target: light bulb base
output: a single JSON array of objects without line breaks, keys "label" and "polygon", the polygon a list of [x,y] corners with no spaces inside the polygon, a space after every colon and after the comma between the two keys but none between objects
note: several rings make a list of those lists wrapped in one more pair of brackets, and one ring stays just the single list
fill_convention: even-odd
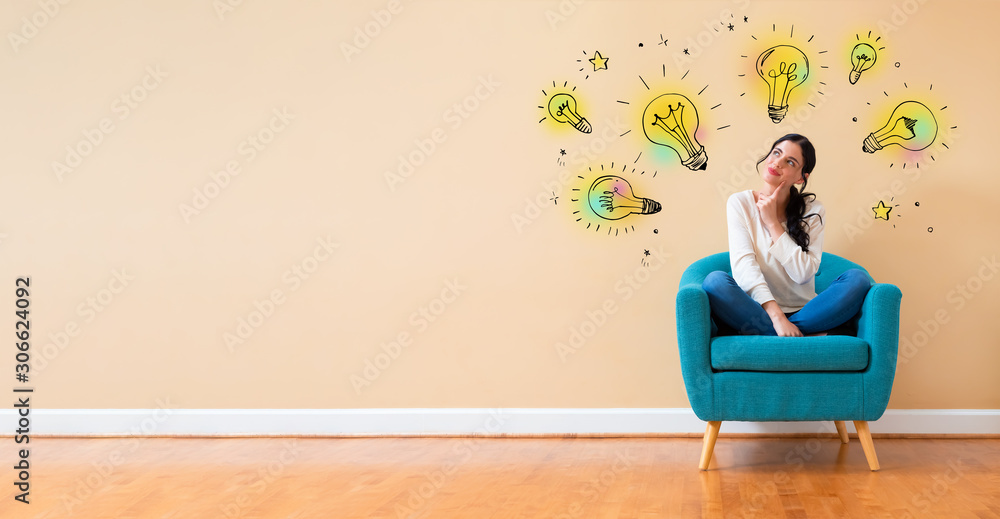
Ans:
[{"label": "light bulb base", "polygon": [[707,154],[703,146],[699,151],[686,161],[682,161],[682,164],[691,170],[696,171],[700,170],[703,171],[707,169]]},{"label": "light bulb base", "polygon": [[850,81],[850,84],[856,84],[856,83],[860,77],[861,73],[861,72],[856,70],[852,70],[849,77]]},{"label": "light bulb base", "polygon": [[788,105],[782,106],[768,105],[768,113],[772,121],[777,124],[777,123],[781,122],[787,113]]},{"label": "light bulb base", "polygon": [[882,149],[883,147],[878,141],[873,133],[864,140],[863,145],[863,151],[870,153],[874,153],[874,152]]},{"label": "light bulb base", "polygon": [[642,210],[640,214],[654,214],[659,212],[662,208],[661,204],[651,199],[645,198],[641,200],[643,201],[643,206]]},{"label": "light bulb base", "polygon": [[588,134],[592,132],[592,127],[590,123],[584,118],[580,116],[580,120],[574,126],[574,128],[583,133]]}]

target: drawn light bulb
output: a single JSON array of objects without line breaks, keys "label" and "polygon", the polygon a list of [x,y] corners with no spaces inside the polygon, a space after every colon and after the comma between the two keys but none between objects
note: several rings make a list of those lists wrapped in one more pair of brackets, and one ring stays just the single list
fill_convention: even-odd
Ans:
[{"label": "drawn light bulb", "polygon": [[653,214],[661,211],[661,204],[650,199],[641,197],[635,195],[630,184],[623,177],[608,175],[597,178],[589,189],[588,198],[589,205],[593,212],[602,218],[609,220],[618,220],[633,214]]},{"label": "drawn light bulb", "polygon": [[686,97],[680,94],[670,93],[659,96],[648,104],[643,114],[642,124],[646,137],[652,142],[672,149],[680,157],[682,164],[692,170],[705,170],[707,166],[707,155],[703,147],[695,138],[699,123],[698,113],[693,103]]},{"label": "drawn light bulb", "polygon": [[851,55],[851,59],[853,68],[850,74],[850,83],[855,84],[860,77],[861,73],[870,69],[875,64],[877,57],[875,49],[866,43],[859,43],[854,48]]},{"label": "drawn light bulb", "polygon": [[572,95],[565,93],[559,93],[554,95],[549,99],[548,106],[548,110],[553,119],[559,122],[569,124],[582,133],[591,133],[592,129],[591,125],[584,117],[580,116],[577,107],[577,101]]},{"label": "drawn light bulb", "polygon": [[768,84],[769,94],[768,113],[774,123],[779,123],[787,113],[789,93],[806,80],[809,74],[809,67],[807,57],[796,47],[785,45],[779,45],[766,50],[759,57],[756,64],[758,73],[763,80]]},{"label": "drawn light bulb", "polygon": [[880,129],[870,134],[863,142],[863,151],[873,153],[886,146],[894,144],[911,151],[920,151],[930,146],[936,138],[938,125],[930,109],[923,104],[915,101],[905,101],[896,107],[885,125]]}]

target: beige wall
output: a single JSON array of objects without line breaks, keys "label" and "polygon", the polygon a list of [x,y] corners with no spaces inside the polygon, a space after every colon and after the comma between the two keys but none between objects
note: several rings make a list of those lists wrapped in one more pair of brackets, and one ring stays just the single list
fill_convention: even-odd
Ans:
[{"label": "beige wall", "polygon": [[[679,275],[692,260],[725,249],[724,202],[729,193],[757,185],[757,176],[740,172],[741,165],[783,132],[799,130],[818,146],[819,164],[809,184],[828,209],[826,250],[851,258],[902,290],[901,348],[891,408],[1000,408],[999,280],[980,266],[998,255],[997,175],[989,158],[998,112],[995,22],[1000,10],[994,2],[653,2],[431,1],[304,2],[246,1],[226,11],[223,1],[139,2],[107,1],[63,4],[53,17],[32,1],[6,7],[0,21],[10,44],[0,54],[2,208],[0,254],[12,309],[15,276],[31,276],[35,406],[49,408],[147,408],[164,398],[181,408],[532,407],[686,407],[675,338],[674,297]],[[704,116],[700,137],[709,155],[709,170],[695,173],[649,148],[634,114],[654,91],[690,91]],[[628,217],[629,233],[611,237],[576,222],[572,179],[613,163],[627,168],[635,190],[664,204],[659,214]],[[785,32],[813,58],[814,79],[792,94],[794,114],[777,126],[767,118],[758,77],[739,77],[767,42],[783,40]],[[907,156],[897,149],[866,155],[861,140],[884,123],[893,105],[908,98],[927,99],[943,129],[931,153]],[[552,81],[573,85],[595,132],[587,135],[539,119]],[[874,69],[850,86],[846,54],[870,30],[884,48]],[[560,355],[557,345],[605,306],[613,311],[578,350]],[[352,384],[402,333],[406,344],[367,386]],[[102,139],[72,170],[53,171],[88,134]],[[387,178],[406,156],[419,157],[428,138],[435,148],[407,177]],[[226,345],[243,318],[258,324],[242,344]],[[881,199],[896,206],[889,221],[874,220],[871,208]],[[13,385],[13,348],[7,345],[0,367]],[[607,70],[594,71],[587,60],[596,50],[609,59]],[[250,136],[273,140],[249,153]],[[957,284],[979,291],[959,297]]]}]

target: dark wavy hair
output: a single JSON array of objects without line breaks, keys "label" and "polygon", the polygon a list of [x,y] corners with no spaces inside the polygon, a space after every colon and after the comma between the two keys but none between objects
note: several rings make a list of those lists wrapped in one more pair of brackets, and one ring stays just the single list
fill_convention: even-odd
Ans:
[{"label": "dark wavy hair", "polygon": [[814,193],[805,192],[807,181],[806,175],[812,172],[816,163],[815,149],[811,142],[804,136],[797,134],[787,134],[775,141],[768,153],[757,162],[758,172],[759,165],[765,161],[777,145],[785,141],[790,141],[796,144],[801,148],[803,162],[802,166],[803,180],[802,186],[798,190],[794,185],[790,189],[790,198],[785,211],[787,231],[790,236],[803,250],[807,252],[810,241],[806,219],[813,217],[821,217],[815,213],[805,214],[807,204],[817,198]]}]

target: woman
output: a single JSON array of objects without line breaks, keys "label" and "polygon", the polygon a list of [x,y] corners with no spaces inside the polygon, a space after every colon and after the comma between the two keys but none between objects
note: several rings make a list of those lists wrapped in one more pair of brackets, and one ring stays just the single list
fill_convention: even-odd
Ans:
[{"label": "woman", "polygon": [[728,232],[732,275],[719,271],[709,273],[703,284],[709,298],[713,319],[744,335],[802,336],[823,334],[845,323],[858,313],[871,283],[867,273],[857,269],[847,270],[818,296],[815,291],[815,275],[821,262],[825,211],[813,194],[804,192],[808,178],[816,163],[815,150],[809,139],[797,134],[788,134],[777,140],[769,154],[758,161],[757,168],[764,162],[763,185],[759,190],[749,190],[733,194],[727,201]]}]

